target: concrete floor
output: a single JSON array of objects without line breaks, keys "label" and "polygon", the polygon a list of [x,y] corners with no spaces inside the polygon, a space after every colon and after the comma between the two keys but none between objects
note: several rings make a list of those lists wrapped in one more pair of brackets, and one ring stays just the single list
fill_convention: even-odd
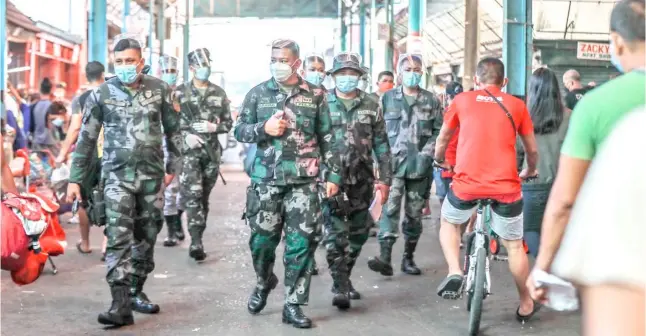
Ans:
[{"label": "concrete floor", "polygon": [[[146,293],[163,308],[157,316],[135,314],[135,325],[117,330],[105,330],[96,321],[97,314],[109,307],[110,295],[104,279],[105,269],[100,261],[101,231],[95,228],[92,232],[92,254],[80,255],[74,246],[79,236],[76,225],[65,224],[69,246],[66,254],[55,259],[60,272],[54,276],[48,269],[35,284],[23,287],[14,286],[7,271],[1,274],[1,335],[13,336],[32,335],[179,335],[245,336],[250,335],[337,335],[350,334],[372,336],[382,335],[439,336],[466,335],[468,317],[464,301],[449,301],[440,299],[435,292],[446,271],[437,236],[439,205],[434,199],[432,219],[425,220],[425,231],[415,259],[424,272],[422,276],[407,276],[397,271],[394,277],[386,278],[369,271],[366,264],[368,257],[377,253],[378,245],[372,237],[365,247],[353,276],[353,284],[364,295],[362,300],[354,302],[351,310],[342,313],[331,305],[330,276],[324,266],[324,250],[318,249],[317,256],[321,271],[313,280],[310,304],[304,311],[314,320],[315,329],[299,330],[281,323],[283,290],[281,285],[271,294],[267,307],[259,316],[251,316],[245,308],[254,280],[247,243],[249,232],[240,217],[244,204],[244,191],[248,181],[245,175],[236,171],[224,171],[228,185],[218,184],[211,196],[211,211],[204,241],[210,258],[200,266],[188,258],[188,241],[176,248],[166,248],[161,245],[166,229],[160,235],[156,252],[156,268],[146,285]],[[493,294],[485,301],[481,335],[513,336],[524,335],[579,335],[580,315],[558,313],[544,309],[527,325],[521,326],[513,318],[517,307],[517,294],[505,262],[494,262],[492,268]],[[402,246],[401,241],[396,244],[394,266],[398,269]],[[280,263],[275,266],[281,282],[283,268]]]}]

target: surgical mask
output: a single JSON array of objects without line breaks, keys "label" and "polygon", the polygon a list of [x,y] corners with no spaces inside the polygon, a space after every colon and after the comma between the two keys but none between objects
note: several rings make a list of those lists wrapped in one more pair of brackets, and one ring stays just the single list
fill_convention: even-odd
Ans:
[{"label": "surgical mask", "polygon": [[383,82],[379,83],[379,91],[384,92],[391,90],[394,86],[394,84],[390,82]]},{"label": "surgical mask", "polygon": [[201,67],[195,70],[195,78],[197,78],[199,80],[204,81],[208,80],[209,77],[211,73],[211,71],[210,67]]},{"label": "surgical mask", "polygon": [[340,92],[344,93],[348,93],[356,89],[358,85],[359,80],[359,76],[345,75],[340,75],[335,77],[335,81],[336,87]]},{"label": "surgical mask", "polygon": [[418,86],[421,80],[421,74],[411,71],[404,71],[403,74],[402,78],[402,82],[405,86],[410,88]]},{"label": "surgical mask", "polygon": [[324,74],[320,72],[316,71],[307,71],[305,75],[305,80],[315,85],[322,85],[324,78]]},{"label": "surgical mask", "polygon": [[359,80],[358,83],[357,88],[362,91],[365,91],[367,87],[367,82],[364,80]]},{"label": "surgical mask", "polygon": [[115,73],[118,79],[124,84],[131,84],[135,82],[138,76],[137,68],[136,70],[137,65],[119,65],[115,67]]},{"label": "surgical mask", "polygon": [[53,120],[52,119],[52,124],[57,127],[62,127],[64,123],[64,120],[61,118],[57,118]]},{"label": "surgical mask", "polygon": [[610,60],[612,64],[619,72],[624,73],[623,68],[615,52],[614,44],[615,43],[611,42],[610,43],[609,51],[611,59]]},{"label": "surgical mask", "polygon": [[177,80],[177,74],[173,73],[163,73],[161,77],[162,80],[171,86],[176,84]]},{"label": "surgical mask", "polygon": [[277,63],[271,63],[270,65],[270,69],[272,76],[276,81],[281,82],[285,81],[293,74],[293,70],[291,66],[289,64],[276,62]]}]

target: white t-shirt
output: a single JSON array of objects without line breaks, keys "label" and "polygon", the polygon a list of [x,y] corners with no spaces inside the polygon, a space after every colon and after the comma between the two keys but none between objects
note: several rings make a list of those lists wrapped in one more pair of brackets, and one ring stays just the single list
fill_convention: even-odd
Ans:
[{"label": "white t-shirt", "polygon": [[646,199],[646,133],[644,129],[646,122],[646,109],[641,108],[636,111],[628,114],[620,121],[604,143],[591,165],[577,199],[560,248],[552,266],[552,272],[556,275],[581,285],[617,284],[643,287],[646,283],[646,269],[643,264],[646,253],[646,223],[645,219]]}]

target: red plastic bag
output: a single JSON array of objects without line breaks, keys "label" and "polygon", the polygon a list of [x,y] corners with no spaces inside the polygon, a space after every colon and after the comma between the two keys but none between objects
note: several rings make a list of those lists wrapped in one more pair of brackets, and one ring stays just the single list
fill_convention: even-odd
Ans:
[{"label": "red plastic bag", "polygon": [[3,270],[14,271],[23,267],[27,258],[30,241],[26,234],[22,223],[18,217],[11,208],[10,208],[3,203],[1,205],[1,210],[2,216],[0,241],[1,259],[1,267]]},{"label": "red plastic bag", "polygon": [[30,284],[37,280],[42,273],[46,262],[47,262],[48,254],[43,252],[36,254],[32,251],[28,251],[26,261],[24,265],[19,269],[11,272],[11,275],[13,282],[20,286]]}]

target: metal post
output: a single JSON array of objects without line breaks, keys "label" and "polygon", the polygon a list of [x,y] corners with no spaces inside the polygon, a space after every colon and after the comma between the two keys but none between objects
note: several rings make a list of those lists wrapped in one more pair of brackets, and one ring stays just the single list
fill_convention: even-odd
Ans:
[{"label": "metal post", "polygon": [[474,87],[474,78],[479,55],[478,57],[479,47],[479,28],[478,13],[479,7],[478,0],[466,0],[465,5],[465,31],[464,48],[465,52],[464,56],[462,84],[465,91],[467,91]]},{"label": "metal post", "polygon": [[359,9],[360,40],[359,43],[360,54],[362,58],[361,64],[363,67],[365,63],[366,31],[366,26],[365,28],[366,22],[365,18],[366,16],[366,10],[364,0],[360,0]]},{"label": "metal post", "polygon": [[385,69],[388,70],[393,71],[393,59],[394,55],[393,48],[393,40],[392,36],[394,31],[394,24],[392,14],[392,4],[393,0],[384,0],[384,8],[386,11],[386,18],[389,29],[388,39],[386,45],[386,52],[385,54],[386,58]]},{"label": "metal post", "polygon": [[183,39],[184,37],[183,44],[184,59],[183,70],[183,81],[186,82],[188,81],[189,71],[188,62],[185,57],[188,55],[189,49],[189,27],[190,19],[189,21],[190,15],[190,0],[185,0],[185,21],[183,29]]},{"label": "metal post", "polygon": [[122,16],[122,26],[121,31],[122,33],[126,33],[127,31],[127,21],[130,14],[130,0],[122,0],[124,3],[123,11]]},{"label": "metal post", "polygon": [[[8,43],[6,38],[0,42],[0,90],[2,90],[2,94],[5,95],[6,88],[7,64]],[[7,13],[6,0],[0,0],[0,36],[6,37],[6,23]],[[0,106],[0,113],[4,119],[5,116],[5,110],[2,102]],[[2,101],[3,103],[5,98],[3,95]],[[0,158],[0,160],[4,160],[4,158]]]},{"label": "metal post", "polygon": [[149,0],[149,32],[148,39],[149,55],[149,59],[148,64],[152,66],[153,60],[153,55],[154,33],[154,16],[155,4],[155,0]]},{"label": "metal post", "polygon": [[514,95],[522,99],[526,97],[526,88],[528,75],[531,71],[531,45],[532,27],[531,22],[532,0],[505,0],[503,3],[503,61],[507,72],[506,76],[509,80],[507,87],[507,93]]},{"label": "metal post", "polygon": [[354,22],[354,14],[352,10],[352,8],[348,8],[349,21],[348,25],[349,33],[349,43],[348,48],[350,51],[354,51],[353,46],[354,38],[353,34],[354,30],[353,28]]},{"label": "metal post", "polygon": [[[369,63],[370,73],[374,75],[374,69],[373,71],[374,63],[374,53],[373,49],[375,45],[378,38],[378,34],[377,30],[378,28],[378,24],[376,16],[376,0],[371,0],[370,17],[370,32],[369,49],[369,53],[370,61]],[[370,85],[372,86],[376,79],[371,81]]]},{"label": "metal post", "polygon": [[159,55],[163,55],[164,53],[165,28],[165,22],[166,20],[164,10],[165,12],[165,0],[159,0],[159,10],[157,19],[158,29],[159,51]]},{"label": "metal post", "polygon": [[347,28],[345,22],[345,2],[342,0],[338,0],[338,12],[340,27],[339,34],[341,35],[339,36],[340,42],[340,50],[341,52],[346,51],[346,40]]},{"label": "metal post", "polygon": [[90,0],[88,23],[88,39],[89,61],[97,61],[103,64],[107,68],[108,63],[107,54],[108,35],[107,26],[107,0]]}]

